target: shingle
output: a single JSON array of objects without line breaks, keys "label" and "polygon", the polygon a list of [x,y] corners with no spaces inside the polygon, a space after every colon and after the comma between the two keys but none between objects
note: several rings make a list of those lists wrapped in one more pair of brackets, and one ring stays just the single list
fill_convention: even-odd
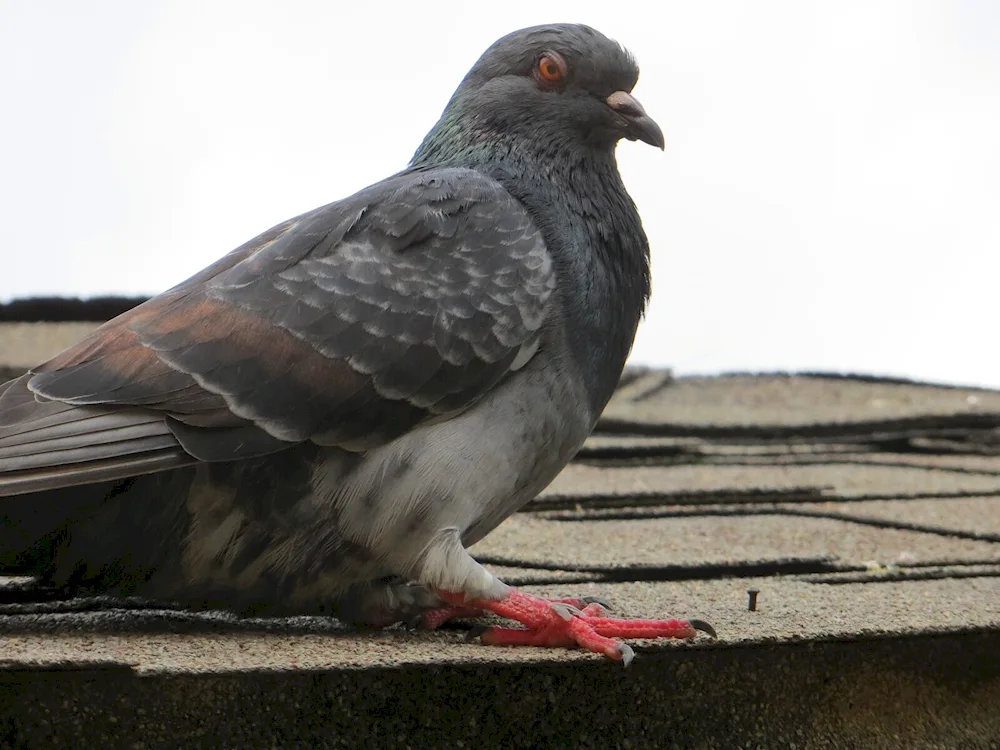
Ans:
[{"label": "shingle", "polygon": [[551,495],[584,498],[609,494],[662,493],[666,499],[672,494],[684,492],[777,491],[793,488],[804,491],[810,489],[829,497],[896,497],[938,495],[946,496],[958,493],[1000,494],[1000,475],[935,470],[925,466],[883,466],[865,463],[778,464],[772,462],[756,465],[690,465],[626,467],[609,467],[586,465],[571,465],[564,470],[540,497],[545,498]]},{"label": "shingle", "polygon": [[642,379],[634,381],[611,401],[603,416],[607,420],[641,425],[738,426],[750,427],[831,424],[878,421],[890,422],[923,417],[983,414],[1000,414],[1000,393],[994,391],[953,388],[923,384],[857,378],[792,375],[744,375],[680,378],[664,384],[659,373],[653,371],[643,376],[649,386],[644,388]]},{"label": "shingle", "polygon": [[602,519],[597,515],[578,514],[575,520],[553,520],[522,513],[510,518],[473,548],[473,554],[486,557],[493,562],[522,567],[539,567],[575,570],[653,569],[676,566],[757,564],[785,560],[822,559],[843,567],[863,567],[870,563],[924,563],[934,561],[1000,561],[1000,543],[957,538],[943,534],[894,529],[845,518],[812,517],[769,508],[766,515],[748,514],[741,508],[722,508],[716,516],[670,506],[634,512],[635,518]]},{"label": "shingle", "polygon": [[877,519],[881,521],[905,524],[921,525],[973,535],[982,535],[1000,542],[1000,496],[922,500],[871,501],[860,504],[839,502],[823,503],[810,507],[810,511],[839,513],[851,518],[864,519]]},{"label": "shingle", "polygon": [[27,368],[44,362],[65,348],[75,343],[97,327],[99,323],[77,322],[68,323],[0,323],[0,365],[18,369]]},{"label": "shingle", "polygon": [[[654,649],[709,649],[743,643],[793,642],[804,639],[851,638],[936,632],[957,632],[1000,627],[1000,578],[986,578],[833,586],[799,581],[750,578],[675,582],[587,583],[530,587],[532,591],[547,595],[594,595],[609,599],[623,616],[660,617],[701,617],[713,622],[720,634],[719,644],[703,638],[691,643],[639,641],[639,651]],[[468,642],[460,629],[425,634],[396,630],[365,634],[306,633],[294,632],[130,632],[26,633],[5,636],[5,656],[22,664],[109,663],[125,664],[140,672],[229,672],[247,670],[311,670],[331,668],[401,667],[412,664],[515,663],[598,661],[600,657],[576,651],[491,648]],[[757,612],[747,612],[747,588],[759,588]]]}]

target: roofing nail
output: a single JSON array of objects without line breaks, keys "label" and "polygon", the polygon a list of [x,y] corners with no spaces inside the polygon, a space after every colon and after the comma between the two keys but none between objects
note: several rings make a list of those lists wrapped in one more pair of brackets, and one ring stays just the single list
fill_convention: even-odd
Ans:
[{"label": "roofing nail", "polygon": [[759,593],[759,589],[752,589],[747,589],[748,597],[748,611],[752,612],[756,611],[757,605],[757,598]]}]

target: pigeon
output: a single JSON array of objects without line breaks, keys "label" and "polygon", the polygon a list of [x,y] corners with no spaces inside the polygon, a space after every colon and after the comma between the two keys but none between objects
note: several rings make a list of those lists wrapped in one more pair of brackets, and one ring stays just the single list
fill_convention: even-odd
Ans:
[{"label": "pigeon", "polygon": [[617,385],[650,292],[649,246],[635,205],[623,186],[614,154],[621,138],[665,148],[661,129],[631,93],[639,75],[635,60],[623,47],[587,25],[553,24],[514,31],[495,42],[473,65],[405,169],[348,197],[287,220],[246,243],[187,280],[116,317],[47,362],[0,386],[0,571],[31,576],[66,594],[139,597],[191,607],[259,614],[330,613],[346,623],[375,627],[411,622],[432,629],[456,617],[494,615],[517,623],[484,629],[483,643],[581,648],[628,663],[635,653],[621,638],[689,638],[713,628],[698,619],[617,619],[599,599],[545,599],[504,584],[466,551],[549,484],[583,444]]}]

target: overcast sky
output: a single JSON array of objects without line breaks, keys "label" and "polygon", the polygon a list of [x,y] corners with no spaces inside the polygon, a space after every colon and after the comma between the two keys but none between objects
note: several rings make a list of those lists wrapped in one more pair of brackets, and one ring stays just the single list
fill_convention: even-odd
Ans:
[{"label": "overcast sky", "polygon": [[793,369],[858,371],[1000,387],[1000,19],[1000,4],[991,0],[664,2],[649,5],[578,1],[556,16],[548,2],[439,4],[404,2],[103,0],[0,1],[0,212],[3,234],[0,299],[37,294],[151,293],[166,289],[268,227],[292,215],[349,194],[403,167],[468,68],[492,41],[515,28],[550,21],[587,22],[633,49],[643,70],[635,93],[667,134],[667,153],[627,142],[619,148],[620,169],[641,213],[653,250],[654,295],[631,361],[673,367],[680,372]]}]

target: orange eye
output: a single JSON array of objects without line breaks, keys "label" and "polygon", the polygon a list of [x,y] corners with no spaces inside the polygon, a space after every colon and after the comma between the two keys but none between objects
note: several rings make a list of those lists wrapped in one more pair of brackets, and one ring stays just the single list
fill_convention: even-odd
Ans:
[{"label": "orange eye", "polygon": [[549,84],[553,84],[560,83],[564,78],[566,74],[566,64],[562,57],[554,53],[547,53],[540,58],[536,66],[536,75],[541,82]]}]

